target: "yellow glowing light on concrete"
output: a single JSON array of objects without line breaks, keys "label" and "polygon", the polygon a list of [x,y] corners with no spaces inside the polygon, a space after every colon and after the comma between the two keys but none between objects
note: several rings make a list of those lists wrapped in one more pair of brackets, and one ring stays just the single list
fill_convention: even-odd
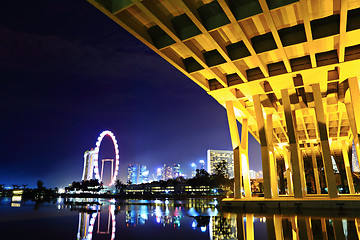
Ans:
[{"label": "yellow glowing light on concrete", "polygon": [[284,142],[285,143],[278,143],[278,145],[282,150],[284,146],[288,146],[288,143]]},{"label": "yellow glowing light on concrete", "polygon": [[[247,158],[245,154],[241,154],[241,158],[242,166],[247,166],[248,165],[247,160]],[[244,175],[244,171],[248,170],[244,167],[242,169]]]}]

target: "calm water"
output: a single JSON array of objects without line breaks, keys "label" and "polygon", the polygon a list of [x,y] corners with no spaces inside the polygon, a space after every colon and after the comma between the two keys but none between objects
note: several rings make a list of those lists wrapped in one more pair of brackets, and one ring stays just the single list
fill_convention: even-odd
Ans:
[{"label": "calm water", "polygon": [[89,239],[97,240],[108,239],[169,239],[173,240],[208,239],[253,239],[257,240],[270,239],[359,239],[360,229],[360,221],[354,217],[342,216],[322,217],[318,215],[313,217],[282,214],[251,214],[222,212],[218,209],[216,199],[161,200],[134,200],[118,201],[106,199],[87,199],[87,204],[78,199],[58,199],[48,203],[38,203],[30,201],[22,201],[18,198],[0,198],[0,240],[15,239]]}]

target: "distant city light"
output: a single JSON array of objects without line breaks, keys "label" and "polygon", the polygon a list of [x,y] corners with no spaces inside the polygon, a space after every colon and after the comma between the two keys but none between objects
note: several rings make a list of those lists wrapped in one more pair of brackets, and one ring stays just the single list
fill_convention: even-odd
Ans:
[{"label": "distant city light", "polygon": [[192,224],[192,228],[196,228],[196,224],[197,225],[195,221],[193,221]]},{"label": "distant city light", "polygon": [[59,188],[58,191],[59,194],[65,193],[65,189],[63,188]]}]

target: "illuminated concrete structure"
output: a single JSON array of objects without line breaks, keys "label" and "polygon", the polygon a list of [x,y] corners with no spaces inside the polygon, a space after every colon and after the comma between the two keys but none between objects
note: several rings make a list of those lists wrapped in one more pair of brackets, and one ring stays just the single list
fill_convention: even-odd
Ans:
[{"label": "illuminated concrete structure", "polygon": [[[318,195],[320,188],[319,184],[327,186],[328,198],[339,198],[331,156],[340,158],[338,163],[344,166],[347,184],[350,189],[350,193],[354,193],[348,153],[353,140],[359,157],[360,112],[354,108],[360,105],[360,94],[358,77],[360,73],[360,1],[344,0],[339,1],[325,0],[320,1],[298,0],[251,0],[247,1],[223,0],[142,0],[119,1],[115,0],[87,0],[191,79],[226,108],[234,154],[235,199],[241,198],[240,189],[244,186],[245,198],[251,198],[248,156],[248,132],[261,144],[263,176],[264,180],[264,195],[266,199],[278,198],[279,192],[278,178],[281,174],[287,181],[287,194],[297,199],[306,197],[306,182],[304,170],[315,172],[314,177]],[[240,136],[236,122],[243,124]],[[285,165],[282,171],[278,171],[280,165]],[[325,179],[315,177],[321,173]]]},{"label": "illuminated concrete structure", "polygon": [[226,168],[224,174],[226,176],[230,178],[234,178],[234,166],[233,155],[233,151],[217,150],[209,150],[211,149],[207,150],[207,170],[210,174],[214,174],[215,172],[215,168],[218,164],[223,162],[224,163]]},{"label": "illuminated concrete structure", "polygon": [[[100,173],[98,164],[98,160],[99,150],[102,140],[105,136],[109,136],[111,139],[114,145],[115,151],[115,170],[113,166],[112,165],[111,180],[109,186],[113,186],[115,182],[118,174],[119,166],[119,153],[117,141],[114,135],[111,131],[107,130],[102,132],[99,136],[95,145],[96,145],[95,149],[91,149],[90,151],[86,151],[84,154],[84,165],[82,177],[82,180],[89,180],[94,178],[100,181],[98,182],[101,182],[102,178],[102,172],[100,176]],[[103,163],[102,168],[101,172],[103,169]]]}]

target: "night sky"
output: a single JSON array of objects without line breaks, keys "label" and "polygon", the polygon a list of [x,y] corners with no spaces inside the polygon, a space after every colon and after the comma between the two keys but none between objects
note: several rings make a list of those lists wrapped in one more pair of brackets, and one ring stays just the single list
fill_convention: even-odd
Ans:
[{"label": "night sky", "polygon": [[[127,164],[146,164],[151,174],[155,174],[155,169],[165,164],[179,163],[184,173],[190,175],[190,164],[206,158],[206,149],[232,150],[225,109],[197,85],[90,4],[84,0],[32,0],[4,1],[1,6],[0,23],[0,70],[1,78],[0,97],[1,151],[0,184],[28,184],[33,188],[39,179],[44,181],[46,187],[65,186],[75,180],[81,180],[84,152],[95,146],[96,139],[103,130],[111,130],[118,140],[120,153],[120,179],[126,183]],[[261,170],[260,145],[250,136],[249,150],[250,154],[250,169]],[[105,138],[100,149],[100,158],[114,158],[114,152],[110,138]]]}]

